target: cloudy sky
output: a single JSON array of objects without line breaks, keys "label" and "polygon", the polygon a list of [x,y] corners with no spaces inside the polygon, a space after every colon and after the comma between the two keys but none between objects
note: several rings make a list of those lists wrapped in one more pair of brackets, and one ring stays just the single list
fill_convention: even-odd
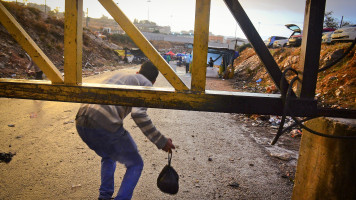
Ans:
[{"label": "cloudy sky", "polygon": [[[262,38],[265,39],[272,35],[288,36],[292,33],[283,25],[293,23],[303,28],[304,12],[306,0],[239,0],[242,6]],[[162,26],[171,26],[172,31],[190,30],[194,30],[195,6],[195,0],[114,0],[117,4],[131,20],[137,19],[140,20],[148,20],[153,21]],[[223,0],[211,0],[210,25],[210,32],[216,35],[220,35],[246,38],[227,8]],[[333,11],[333,16],[339,20],[344,16],[344,20],[356,25],[356,0],[326,0],[326,11]],[[103,15],[110,16],[97,0],[84,0],[84,10],[89,10],[89,17],[98,18]],[[26,2],[32,2],[40,4],[46,3],[53,9],[57,7],[62,11],[64,10],[64,0],[29,0]],[[18,0],[18,2],[23,2],[23,0]]]}]

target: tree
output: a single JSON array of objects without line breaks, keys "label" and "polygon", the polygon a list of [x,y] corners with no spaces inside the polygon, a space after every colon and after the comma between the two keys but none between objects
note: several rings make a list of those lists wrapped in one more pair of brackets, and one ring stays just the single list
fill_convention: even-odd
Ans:
[{"label": "tree", "polygon": [[101,18],[99,19],[106,20],[109,18],[103,14]]},{"label": "tree", "polygon": [[338,24],[337,19],[332,16],[333,12],[334,11],[328,11],[330,12],[325,12],[324,17],[324,28],[328,27],[329,28],[336,28],[334,29],[338,28]]}]

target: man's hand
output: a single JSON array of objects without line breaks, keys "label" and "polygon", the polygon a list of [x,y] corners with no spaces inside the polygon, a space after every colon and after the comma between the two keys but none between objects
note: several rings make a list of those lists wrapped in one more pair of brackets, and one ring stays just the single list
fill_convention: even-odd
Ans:
[{"label": "man's hand", "polygon": [[175,146],[173,144],[171,139],[169,138],[167,141],[167,142],[163,148],[162,149],[162,150],[167,152],[171,152],[171,149],[175,149]]}]

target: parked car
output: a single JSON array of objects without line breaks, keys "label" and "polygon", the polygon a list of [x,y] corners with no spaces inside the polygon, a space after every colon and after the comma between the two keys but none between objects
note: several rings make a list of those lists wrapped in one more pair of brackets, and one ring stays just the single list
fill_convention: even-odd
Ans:
[{"label": "parked car", "polygon": [[273,46],[273,44],[275,41],[288,39],[288,38],[280,36],[272,36],[270,37],[269,37],[265,43],[268,48],[272,48]]},{"label": "parked car", "polygon": [[323,33],[322,39],[322,43],[331,44],[332,42],[331,34],[332,36],[333,32],[333,30],[332,32],[327,32]]},{"label": "parked car", "polygon": [[300,27],[294,24],[286,24],[285,26],[289,29],[293,31],[293,32],[289,38],[287,45],[288,46],[293,46],[297,47],[301,45],[302,37],[302,30],[299,28]]},{"label": "parked car", "polygon": [[336,29],[332,28],[323,28],[322,35],[322,43],[332,44],[331,43],[331,36]]},{"label": "parked car", "polygon": [[355,40],[356,36],[356,25],[350,25],[339,29],[335,30],[333,34],[331,36],[331,40],[332,42],[341,41],[351,41]]},{"label": "parked car", "polygon": [[289,40],[287,37],[286,39],[278,40],[274,41],[273,46],[273,48],[278,48],[287,46],[288,40]]}]

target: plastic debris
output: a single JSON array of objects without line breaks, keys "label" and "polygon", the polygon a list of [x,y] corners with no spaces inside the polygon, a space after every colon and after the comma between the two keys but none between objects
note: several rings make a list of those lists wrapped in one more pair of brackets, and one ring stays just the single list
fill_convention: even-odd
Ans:
[{"label": "plastic debris", "polygon": [[9,163],[12,159],[13,156],[17,154],[15,152],[14,154],[10,152],[8,153],[0,153],[0,163],[2,162]]},{"label": "plastic debris", "polygon": [[234,182],[228,185],[229,186],[234,188],[238,188],[239,186],[240,185],[236,182]]},{"label": "plastic debris", "polygon": [[290,136],[294,138],[297,137],[301,137],[302,133],[303,132],[298,129],[293,129],[295,130],[292,130],[290,134],[292,135]]},{"label": "plastic debris", "polygon": [[82,186],[80,185],[82,184],[75,184],[77,185],[72,185],[72,189],[74,189]]}]

